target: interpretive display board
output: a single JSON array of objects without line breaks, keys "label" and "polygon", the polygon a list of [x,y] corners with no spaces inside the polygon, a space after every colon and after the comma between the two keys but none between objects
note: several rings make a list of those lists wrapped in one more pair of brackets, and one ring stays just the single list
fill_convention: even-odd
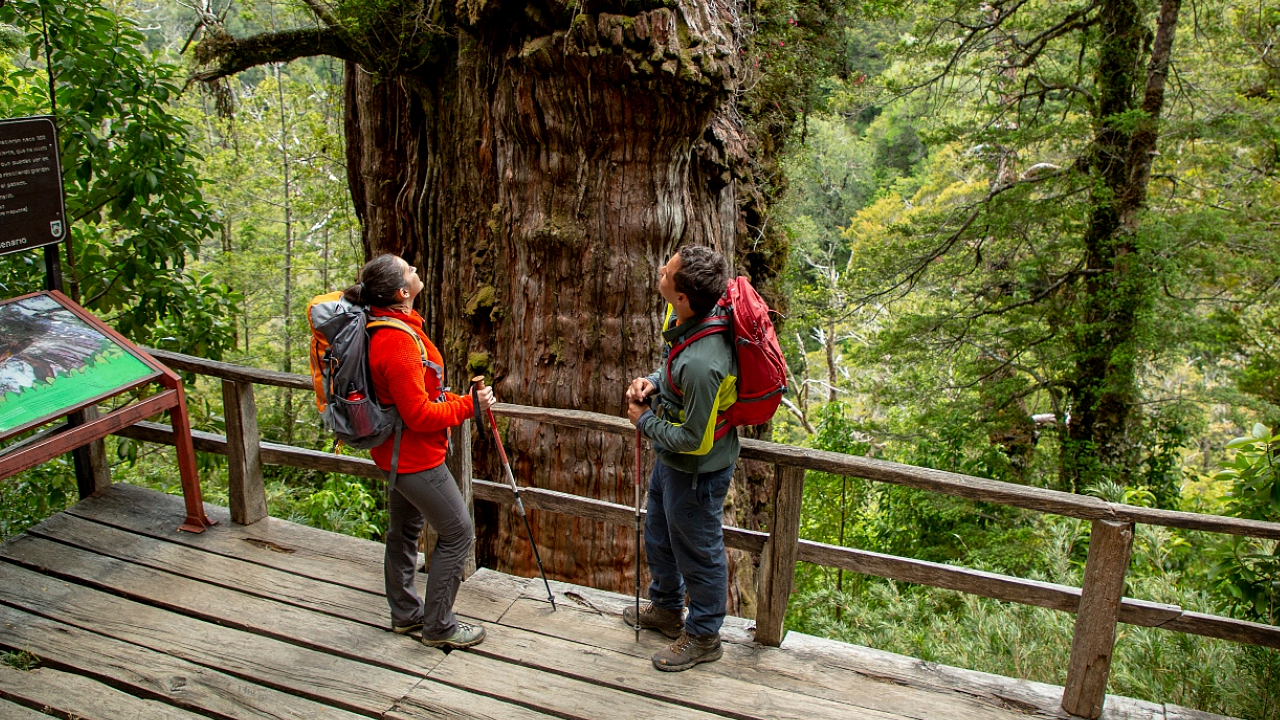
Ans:
[{"label": "interpretive display board", "polygon": [[0,120],[0,255],[61,242],[69,230],[66,220],[56,129],[53,119],[46,116]]},{"label": "interpretive display board", "polygon": [[157,378],[160,373],[111,337],[92,316],[78,314],[47,292],[0,302],[0,440]]},{"label": "interpretive display board", "polygon": [[[181,530],[200,533],[211,524],[204,511],[183,384],[179,376],[56,289],[0,301],[0,441],[13,440],[0,448],[0,481],[164,412],[169,414],[187,514]],[[161,386],[158,392],[145,391],[100,417],[87,418],[78,412],[110,397],[118,396],[152,382]],[[107,470],[100,483],[95,474],[92,487],[81,487],[82,498],[111,482]],[[28,437],[13,439],[28,430]]]}]

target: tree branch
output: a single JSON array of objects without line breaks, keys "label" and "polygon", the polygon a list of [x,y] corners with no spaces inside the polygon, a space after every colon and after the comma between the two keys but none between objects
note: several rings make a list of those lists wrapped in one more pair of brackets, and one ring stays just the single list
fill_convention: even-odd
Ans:
[{"label": "tree branch", "polygon": [[[1055,172],[1045,173],[1032,178],[1017,180],[993,187],[982,199],[964,208],[970,212],[961,224],[946,238],[922,256],[912,261],[912,266],[892,274],[898,278],[889,288],[866,294],[856,299],[854,304],[859,307],[863,306],[876,299],[893,294],[905,287],[908,292],[925,273],[932,262],[949,252],[992,201],[1001,194],[1020,186],[1039,183],[1071,173],[1071,168]],[[952,215],[961,210],[963,208],[956,208]],[[943,228],[950,223],[944,221]]]},{"label": "tree branch", "polygon": [[816,434],[816,430],[810,422],[796,405],[784,397],[781,401],[784,407],[796,417],[802,424],[805,430],[811,435]]},{"label": "tree branch", "polygon": [[204,65],[216,65],[212,69],[193,74],[190,82],[209,82],[230,76],[250,68],[266,64],[288,62],[299,58],[326,55],[345,60],[359,61],[358,55],[340,36],[337,30],[312,28],[260,34],[239,40],[225,33],[211,34],[202,41],[196,52],[197,60]]},{"label": "tree branch", "polygon": [[1026,68],[1031,66],[1052,40],[1072,32],[1082,30],[1097,24],[1098,19],[1086,16],[1100,5],[1096,2],[1092,2],[1087,6],[1069,14],[1057,24],[1024,43],[1015,37],[1011,38],[1013,42],[1024,55],[1022,59],[1013,66]]},{"label": "tree branch", "polygon": [[1098,274],[1099,272],[1077,268],[1067,272],[1036,294],[1021,301],[991,309],[984,309],[970,315],[962,316],[965,320],[970,321],[989,316],[999,316],[1020,308],[1033,305],[1050,296],[1070,281],[1080,277]]}]

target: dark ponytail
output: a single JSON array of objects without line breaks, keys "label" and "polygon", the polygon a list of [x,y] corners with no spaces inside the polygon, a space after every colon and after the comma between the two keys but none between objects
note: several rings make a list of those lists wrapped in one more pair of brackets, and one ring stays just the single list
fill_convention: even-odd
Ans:
[{"label": "dark ponytail", "polygon": [[359,276],[360,282],[346,289],[343,296],[350,303],[384,308],[398,302],[397,292],[404,287],[404,270],[397,261],[398,257],[392,254],[385,254],[375,258],[363,266]]},{"label": "dark ponytail", "polygon": [[346,289],[343,293],[343,299],[352,304],[361,305],[365,304],[363,297],[363,283],[358,283]]}]

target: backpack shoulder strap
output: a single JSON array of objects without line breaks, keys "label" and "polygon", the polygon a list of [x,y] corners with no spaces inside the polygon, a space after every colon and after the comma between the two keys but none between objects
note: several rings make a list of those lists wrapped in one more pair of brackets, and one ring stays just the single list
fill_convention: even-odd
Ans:
[{"label": "backpack shoulder strap", "polygon": [[732,331],[731,322],[727,316],[721,316],[704,321],[708,326],[686,337],[670,348],[667,358],[666,367],[666,376],[668,384],[678,397],[683,397],[682,391],[676,386],[671,371],[672,363],[675,357],[684,349],[695,342],[709,336]]},{"label": "backpack shoulder strap", "polygon": [[366,325],[367,330],[371,333],[383,328],[395,328],[409,335],[412,339],[419,352],[422,364],[434,373],[441,390],[441,396],[434,401],[439,403],[444,397],[443,392],[449,389],[443,387],[444,375],[444,370],[442,366],[430,361],[424,344],[418,334],[406,323],[396,318],[381,317],[370,321]]},{"label": "backpack shoulder strap", "polygon": [[435,368],[434,363],[429,362],[425,346],[416,332],[406,323],[396,318],[377,318],[366,323],[366,328],[370,333],[383,328],[395,328],[409,335],[419,352],[423,365]]}]

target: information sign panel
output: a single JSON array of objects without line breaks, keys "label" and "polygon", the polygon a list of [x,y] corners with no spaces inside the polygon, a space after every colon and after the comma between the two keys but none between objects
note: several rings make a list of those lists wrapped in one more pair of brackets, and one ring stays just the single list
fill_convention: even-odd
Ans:
[{"label": "information sign panel", "polygon": [[160,377],[161,372],[112,337],[113,333],[92,316],[61,296],[48,293],[38,293],[0,302],[0,439],[6,438],[128,389]]},{"label": "information sign panel", "polygon": [[0,255],[61,242],[69,230],[66,221],[56,129],[53,118],[40,116],[14,119],[0,120]]}]

